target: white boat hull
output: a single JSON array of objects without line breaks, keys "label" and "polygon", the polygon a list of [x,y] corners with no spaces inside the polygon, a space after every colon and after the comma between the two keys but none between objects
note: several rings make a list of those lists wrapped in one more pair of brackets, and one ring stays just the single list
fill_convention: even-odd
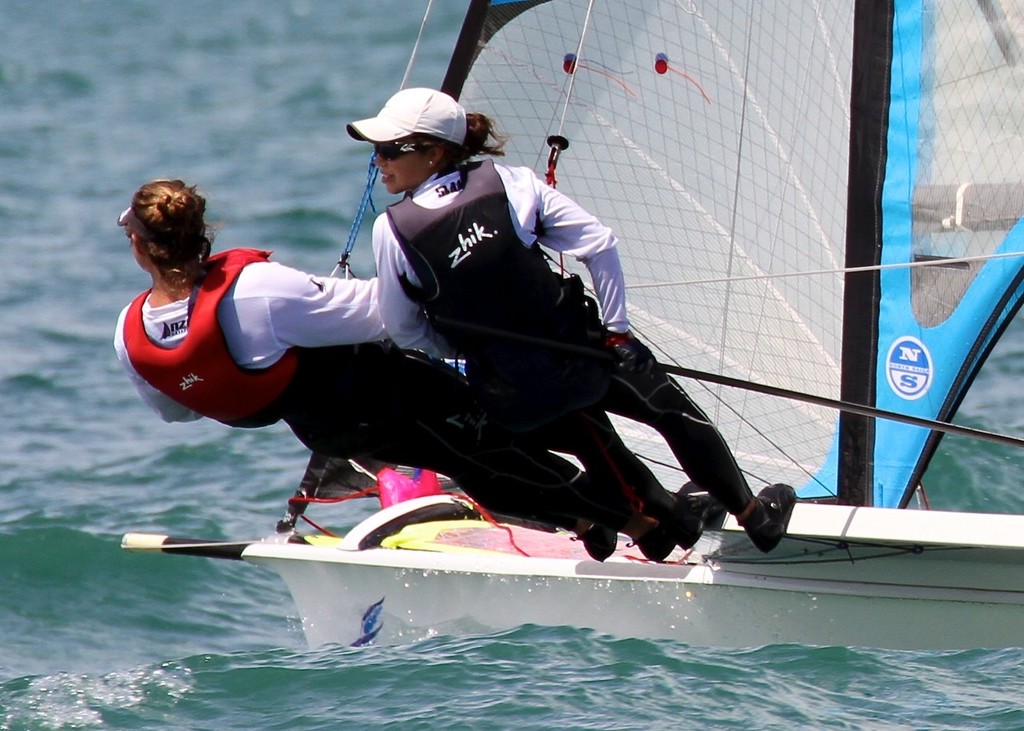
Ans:
[{"label": "white boat hull", "polygon": [[353,550],[349,538],[338,547],[260,542],[246,548],[241,558],[274,569],[285,581],[297,605],[309,644],[401,643],[435,635],[493,632],[528,624],[586,628],[623,637],[667,638],[702,646],[747,647],[775,643],[929,649],[1021,646],[1024,642],[1024,517],[800,505],[794,514],[790,537],[768,557],[755,551],[734,524],[709,533],[683,563],[659,565],[617,556],[606,562],[479,552],[466,554],[379,548]]}]

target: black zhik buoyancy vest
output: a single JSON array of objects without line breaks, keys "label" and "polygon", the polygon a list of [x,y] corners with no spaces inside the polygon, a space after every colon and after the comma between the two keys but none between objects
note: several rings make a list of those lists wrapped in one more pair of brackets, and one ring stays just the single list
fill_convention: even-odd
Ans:
[{"label": "black zhik buoyancy vest", "polygon": [[[453,204],[434,210],[423,208],[407,198],[387,208],[390,222],[401,247],[422,286],[401,282],[408,295],[421,304],[436,330],[466,357],[466,373],[474,393],[494,421],[514,431],[530,430],[572,411],[597,403],[608,388],[609,371],[606,364],[593,358],[565,352],[556,346],[562,343],[585,344],[596,323],[596,306],[588,302],[578,277],[562,278],[549,268],[538,245],[526,247],[517,235],[502,181],[490,160],[468,165],[461,170],[464,188]],[[556,347],[517,340],[512,333],[551,341]],[[492,329],[491,335],[468,333],[460,324]]]},{"label": "black zhik buoyancy vest", "polygon": [[387,208],[392,228],[406,257],[421,283],[419,288],[403,281],[407,293],[421,304],[437,330],[456,347],[465,347],[473,341],[463,331],[444,325],[447,320],[535,335],[551,334],[549,323],[560,296],[559,276],[550,269],[538,245],[526,247],[516,233],[503,184],[491,161],[468,164],[461,171],[464,187],[454,203],[436,210],[416,205],[409,197]]}]

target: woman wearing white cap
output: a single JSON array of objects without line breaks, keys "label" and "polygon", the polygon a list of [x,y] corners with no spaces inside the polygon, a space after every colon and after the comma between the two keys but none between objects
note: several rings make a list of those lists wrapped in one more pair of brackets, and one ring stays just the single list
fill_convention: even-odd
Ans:
[{"label": "woman wearing white cap", "polygon": [[454,479],[472,497],[494,512],[551,523],[582,533],[594,523],[624,524],[632,513],[627,502],[597,504],[587,496],[588,478],[570,463],[483,420],[463,378],[445,365],[381,344],[386,335],[376,302],[377,280],[321,278],[268,261],[269,252],[237,248],[211,255],[211,238],[205,220],[205,199],[181,180],[154,180],[140,187],[119,219],[138,265],[151,276],[152,286],[121,311],[114,339],[116,354],[143,400],[167,422],[208,417],[234,427],[258,427],[284,421],[308,448],[330,457],[365,457],[436,470]]},{"label": "woman wearing white cap", "polygon": [[[389,192],[406,194],[374,223],[373,236],[382,316],[390,338],[401,347],[419,349],[436,356],[460,355],[466,359],[467,376],[489,415],[511,429],[541,430],[552,448],[567,450],[580,458],[594,482],[608,488],[607,473],[612,475],[641,512],[660,521],[659,528],[637,542],[648,557],[660,560],[674,542],[687,548],[699,537],[707,504],[683,490],[672,503],[639,461],[622,447],[604,412],[610,411],[650,425],[662,434],[691,480],[716,498],[740,520],[754,544],[767,553],[783,536],[796,497],[790,486],[770,485],[755,499],[718,430],[656,362],[650,350],[629,333],[622,272],[612,231],[571,199],[539,180],[532,170],[470,159],[480,155],[502,156],[503,141],[486,115],[466,112],[450,95],[419,87],[395,93],[377,116],[347,125],[351,137],[373,143],[383,183]],[[587,266],[602,311],[598,329],[587,301],[572,281],[551,272],[539,245],[580,260]],[[595,332],[617,365],[524,340],[534,338],[572,345],[589,345]]]}]

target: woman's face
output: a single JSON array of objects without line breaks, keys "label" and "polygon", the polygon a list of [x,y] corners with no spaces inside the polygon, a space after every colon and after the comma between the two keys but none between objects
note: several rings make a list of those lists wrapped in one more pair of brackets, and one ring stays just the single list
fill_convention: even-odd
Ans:
[{"label": "woman's face", "polygon": [[396,194],[413,190],[436,172],[441,155],[441,146],[426,142],[406,140],[389,143],[379,143],[374,146],[375,154],[374,161],[381,173],[381,180],[389,193]]}]

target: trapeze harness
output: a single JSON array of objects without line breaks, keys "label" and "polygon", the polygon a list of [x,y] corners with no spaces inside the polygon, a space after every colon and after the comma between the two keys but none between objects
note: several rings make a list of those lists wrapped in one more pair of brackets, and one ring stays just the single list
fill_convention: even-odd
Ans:
[{"label": "trapeze harness", "polygon": [[563,278],[550,269],[538,244],[525,247],[516,232],[503,183],[491,160],[467,164],[460,169],[462,191],[451,204],[432,210],[417,205],[409,195],[386,210],[400,247],[421,285],[415,286],[403,275],[401,283],[407,295],[422,306],[436,331],[464,355],[469,383],[492,419],[512,430],[527,430],[600,400],[608,388],[609,368],[594,359],[567,354],[548,347],[516,340],[514,334],[585,345],[600,328],[595,302],[585,297],[579,277]]},{"label": "trapeze harness", "polygon": [[233,249],[208,257],[205,272],[195,286],[189,304],[188,331],[180,345],[173,348],[160,347],[148,337],[143,323],[142,306],[150,291],[144,292],[133,300],[126,315],[123,334],[126,350],[133,367],[144,380],[173,400],[202,415],[232,426],[256,426],[276,422],[276,417],[258,418],[286,392],[298,367],[298,356],[292,349],[271,366],[261,369],[241,368],[231,357],[217,317],[217,308],[234,284],[243,268],[249,264],[268,260],[270,252],[248,249]]}]

